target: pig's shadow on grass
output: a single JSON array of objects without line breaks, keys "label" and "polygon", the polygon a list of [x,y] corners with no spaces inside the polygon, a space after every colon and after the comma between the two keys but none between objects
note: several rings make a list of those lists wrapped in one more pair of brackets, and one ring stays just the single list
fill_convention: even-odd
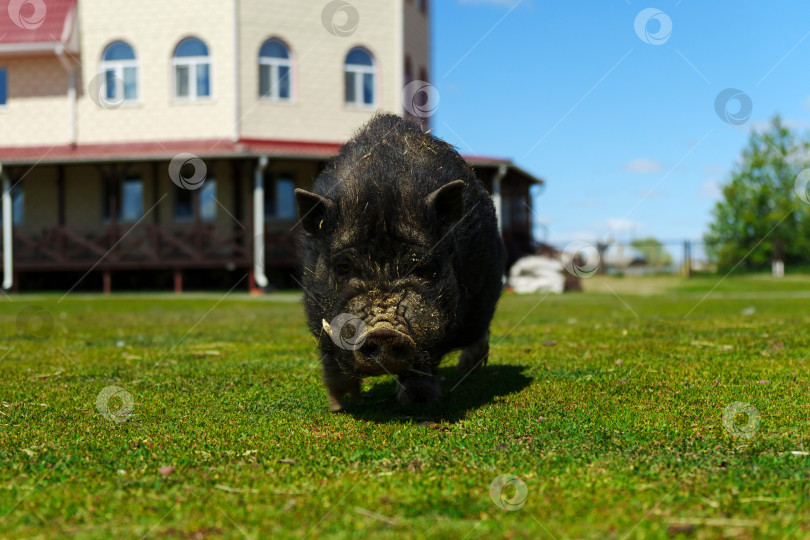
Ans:
[{"label": "pig's shadow on grass", "polygon": [[376,382],[369,389],[364,382],[364,391],[360,400],[346,408],[344,412],[358,419],[381,423],[400,422],[444,421],[454,423],[465,417],[467,413],[493,401],[496,397],[517,393],[529,385],[532,379],[524,374],[526,366],[495,364],[491,364],[467,376],[457,373],[454,365],[438,368],[438,374],[442,395],[441,402],[434,404],[416,405],[405,407],[398,404],[396,397],[397,383],[391,376]]}]

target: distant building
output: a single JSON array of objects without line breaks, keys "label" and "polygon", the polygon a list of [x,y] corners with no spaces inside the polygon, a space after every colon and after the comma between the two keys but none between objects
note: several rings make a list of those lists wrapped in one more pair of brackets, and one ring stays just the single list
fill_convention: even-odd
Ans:
[{"label": "distant building", "polygon": [[[30,0],[5,2],[0,21],[0,172],[4,181],[4,287],[73,284],[82,274],[108,291],[119,278],[123,284],[154,274],[156,283],[172,283],[181,290],[184,276],[202,272],[220,272],[224,283],[232,270],[249,270],[252,283],[263,288],[269,280],[286,285],[296,262],[294,188],[310,186],[324,164],[337,153],[340,144],[378,109],[404,114],[402,90],[409,81],[430,79],[429,5],[426,0],[301,1],[297,0],[79,0]],[[511,260],[531,249],[529,186],[542,182],[505,159],[466,156],[489,191],[494,191]],[[192,189],[179,188],[169,175],[187,178]]]}]

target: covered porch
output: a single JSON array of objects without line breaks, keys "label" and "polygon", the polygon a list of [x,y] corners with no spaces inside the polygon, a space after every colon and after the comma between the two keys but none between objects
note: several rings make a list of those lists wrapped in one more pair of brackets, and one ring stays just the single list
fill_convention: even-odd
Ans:
[{"label": "covered porch", "polygon": [[[271,285],[268,274],[289,285],[297,265],[297,212],[293,195],[295,187],[309,188],[327,161],[338,152],[339,144],[244,140],[236,143],[228,141],[198,141],[112,145],[90,145],[43,148],[0,148],[0,176],[2,180],[3,288],[15,289],[33,276],[68,274],[81,280],[91,274],[106,293],[116,289],[117,276],[129,273],[170,272],[172,288],[178,293],[184,289],[184,276],[194,272],[223,270],[255,291]],[[467,157],[494,198],[510,257],[531,251],[529,185],[539,182],[507,161],[476,157]]]},{"label": "covered porch", "polygon": [[[53,148],[24,152],[41,158],[35,161],[16,149],[16,156],[1,157],[11,151],[0,149],[3,186],[3,229],[4,259],[4,288],[15,288],[26,275],[45,272],[100,272],[106,293],[114,288],[115,274],[129,271],[172,270],[174,290],[182,291],[185,270],[225,269],[243,277],[247,271],[251,288],[267,287],[266,268],[294,270],[296,263],[296,211],[292,194],[295,187],[310,184],[325,162],[337,151],[337,144],[322,148],[312,144],[294,149],[268,142],[238,145],[219,141],[141,145]],[[197,175],[206,180],[185,188],[178,185],[177,177],[191,178]],[[172,165],[179,157],[181,168]]]}]

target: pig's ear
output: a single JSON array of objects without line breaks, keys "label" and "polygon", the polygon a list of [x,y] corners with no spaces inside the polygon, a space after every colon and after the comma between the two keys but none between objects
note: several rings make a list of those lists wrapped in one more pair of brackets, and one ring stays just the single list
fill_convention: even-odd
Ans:
[{"label": "pig's ear", "polygon": [[462,180],[456,180],[445,185],[429,194],[426,198],[427,207],[435,211],[441,223],[447,225],[454,223],[462,218],[463,210],[463,189],[466,183]]},{"label": "pig's ear", "polygon": [[305,231],[310,234],[315,235],[322,227],[327,209],[334,207],[335,203],[331,200],[320,195],[298,188],[294,192],[299,211],[301,222]]}]

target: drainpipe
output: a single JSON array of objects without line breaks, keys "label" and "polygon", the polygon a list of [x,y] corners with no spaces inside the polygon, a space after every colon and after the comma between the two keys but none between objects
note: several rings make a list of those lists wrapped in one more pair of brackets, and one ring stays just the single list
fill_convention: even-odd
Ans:
[{"label": "drainpipe", "polygon": [[69,104],[69,143],[74,145],[77,141],[77,128],[76,113],[77,97],[75,76],[76,70],[67,54],[63,45],[60,45],[55,48],[55,52],[63,67],[66,71],[68,76],[68,91],[67,95]]},{"label": "drainpipe", "polygon": [[3,212],[3,277],[2,288],[7,290],[11,289],[13,282],[13,250],[13,233],[12,229],[13,221],[12,217],[11,190],[12,189],[11,182],[8,176],[2,174],[2,165],[0,162],[0,176],[3,180],[2,210]]},{"label": "drainpipe", "polygon": [[503,225],[502,220],[502,207],[501,186],[501,182],[507,172],[508,168],[506,164],[501,164],[492,180],[492,198],[496,213],[498,231],[502,232]]},{"label": "drainpipe", "polygon": [[254,225],[254,276],[255,282],[258,287],[263,288],[268,285],[268,280],[265,273],[265,260],[264,255],[265,251],[264,234],[264,173],[269,161],[268,156],[264,155],[259,157],[257,165],[254,172],[253,209]]}]

